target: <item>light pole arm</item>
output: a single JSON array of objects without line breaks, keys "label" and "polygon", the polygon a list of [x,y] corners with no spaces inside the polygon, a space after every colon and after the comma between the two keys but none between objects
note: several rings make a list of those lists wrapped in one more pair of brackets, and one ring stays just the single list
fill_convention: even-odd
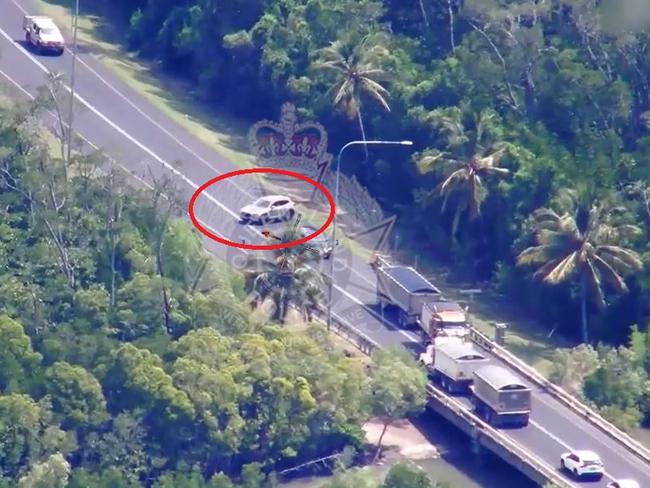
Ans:
[{"label": "light pole arm", "polygon": [[336,242],[337,219],[338,207],[338,201],[340,181],[340,176],[341,160],[343,152],[349,147],[355,145],[412,145],[412,142],[407,140],[399,141],[369,140],[371,141],[354,140],[347,143],[340,149],[337,158],[337,164],[335,181],[334,200],[334,215],[332,225],[330,264],[328,294],[327,321],[327,329],[330,330],[332,321],[333,290],[334,286],[334,269]]}]

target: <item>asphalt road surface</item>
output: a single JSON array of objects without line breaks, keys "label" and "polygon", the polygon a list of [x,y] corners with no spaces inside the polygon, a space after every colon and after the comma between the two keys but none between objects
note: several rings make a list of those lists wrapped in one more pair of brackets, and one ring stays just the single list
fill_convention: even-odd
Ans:
[{"label": "asphalt road surface", "polygon": [[[214,176],[239,168],[212,148],[205,145],[131,89],[102,65],[89,49],[81,49],[77,60],[76,85],[75,128],[89,145],[101,148],[145,185],[164,175],[173,176],[187,198],[201,184]],[[506,435],[552,466],[558,466],[561,452],[574,449],[590,449],[598,452],[604,462],[607,473],[601,482],[575,482],[576,486],[603,487],[614,478],[635,478],[643,486],[650,487],[650,466],[538,388],[534,388],[533,411],[530,424],[527,428],[502,430]],[[419,353],[418,337],[414,332],[397,328],[390,317],[381,317],[374,307],[376,281],[373,269],[359,258],[341,250],[335,268],[334,312],[383,346],[404,346]],[[17,88],[27,97],[35,95],[38,87],[45,84],[48,72],[62,72],[68,81],[72,56],[67,52],[61,57],[41,56],[29,51],[23,43],[22,17],[25,13],[36,14],[30,1],[0,0],[0,80]],[[263,242],[259,235],[238,224],[236,218],[239,208],[258,196],[259,188],[254,180],[242,179],[210,189],[199,206],[199,216],[204,224],[220,235],[232,238],[245,239],[248,243]],[[206,239],[206,246],[215,254],[237,268],[241,266],[243,253]]]}]

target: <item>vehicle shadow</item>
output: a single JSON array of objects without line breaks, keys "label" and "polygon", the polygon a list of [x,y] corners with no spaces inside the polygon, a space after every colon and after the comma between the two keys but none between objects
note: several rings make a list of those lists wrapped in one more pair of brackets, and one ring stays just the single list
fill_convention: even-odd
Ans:
[{"label": "vehicle shadow", "polygon": [[31,43],[28,42],[24,39],[14,39],[15,43],[23,48],[31,54],[38,56],[45,57],[49,57],[56,58],[62,56],[54,51],[40,51],[34,47]]}]

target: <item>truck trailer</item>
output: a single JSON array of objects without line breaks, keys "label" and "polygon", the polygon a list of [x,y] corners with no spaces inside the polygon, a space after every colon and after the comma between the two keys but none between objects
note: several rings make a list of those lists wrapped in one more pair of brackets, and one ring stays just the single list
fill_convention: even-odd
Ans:
[{"label": "truck trailer", "polygon": [[467,391],[473,380],[473,372],[488,363],[489,359],[470,342],[465,341],[459,337],[440,337],[428,346],[426,352],[420,356],[420,360],[426,365],[430,375],[449,393],[463,393]]},{"label": "truck trailer", "polygon": [[442,297],[441,291],[414,269],[408,266],[394,265],[382,265],[377,267],[377,299],[379,306],[383,308],[391,304],[398,308],[398,326],[405,327],[417,324],[421,314],[423,304],[437,300]]},{"label": "truck trailer", "polygon": [[532,394],[531,389],[520,381],[514,374],[502,367],[494,365],[486,365],[473,372],[473,383],[470,388],[476,413],[490,424],[496,426],[504,425],[523,426],[528,425],[531,410]]}]

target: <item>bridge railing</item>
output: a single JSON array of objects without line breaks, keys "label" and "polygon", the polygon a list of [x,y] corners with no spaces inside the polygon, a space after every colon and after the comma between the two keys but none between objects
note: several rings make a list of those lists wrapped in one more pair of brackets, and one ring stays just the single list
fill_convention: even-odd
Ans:
[{"label": "bridge railing", "polygon": [[[457,400],[448,396],[429,382],[427,390],[430,397],[449,410],[458,417],[466,422],[481,435],[490,438],[499,445],[511,456],[515,457],[525,464],[542,478],[547,480],[561,488],[576,488],[570,483],[551,466],[519,444],[498,431],[482,420]],[[332,327],[336,333],[350,342],[365,354],[370,355],[373,350],[381,347],[377,342],[357,329],[337,314],[333,313]],[[319,317],[315,317],[323,322]]]},{"label": "bridge railing", "polygon": [[591,423],[608,436],[622,445],[629,451],[637,455],[647,462],[650,462],[650,450],[615,426],[606,420],[592,409],[574,398],[566,391],[546,378],[529,365],[502,347],[498,345],[487,336],[472,326],[469,332],[473,341],[496,356],[518,373],[542,388],[570,409]]},{"label": "bridge railing", "polygon": [[427,388],[429,395],[433,397],[440,403],[464,420],[476,430],[480,436],[486,436],[491,438],[507,451],[510,455],[517,458],[539,474],[541,478],[546,480],[561,488],[573,488],[575,485],[571,483],[558,472],[554,467],[549,465],[544,461],[530,452],[518,443],[500,432],[482,420],[466,407],[455,399],[449,396],[430,383]]}]

